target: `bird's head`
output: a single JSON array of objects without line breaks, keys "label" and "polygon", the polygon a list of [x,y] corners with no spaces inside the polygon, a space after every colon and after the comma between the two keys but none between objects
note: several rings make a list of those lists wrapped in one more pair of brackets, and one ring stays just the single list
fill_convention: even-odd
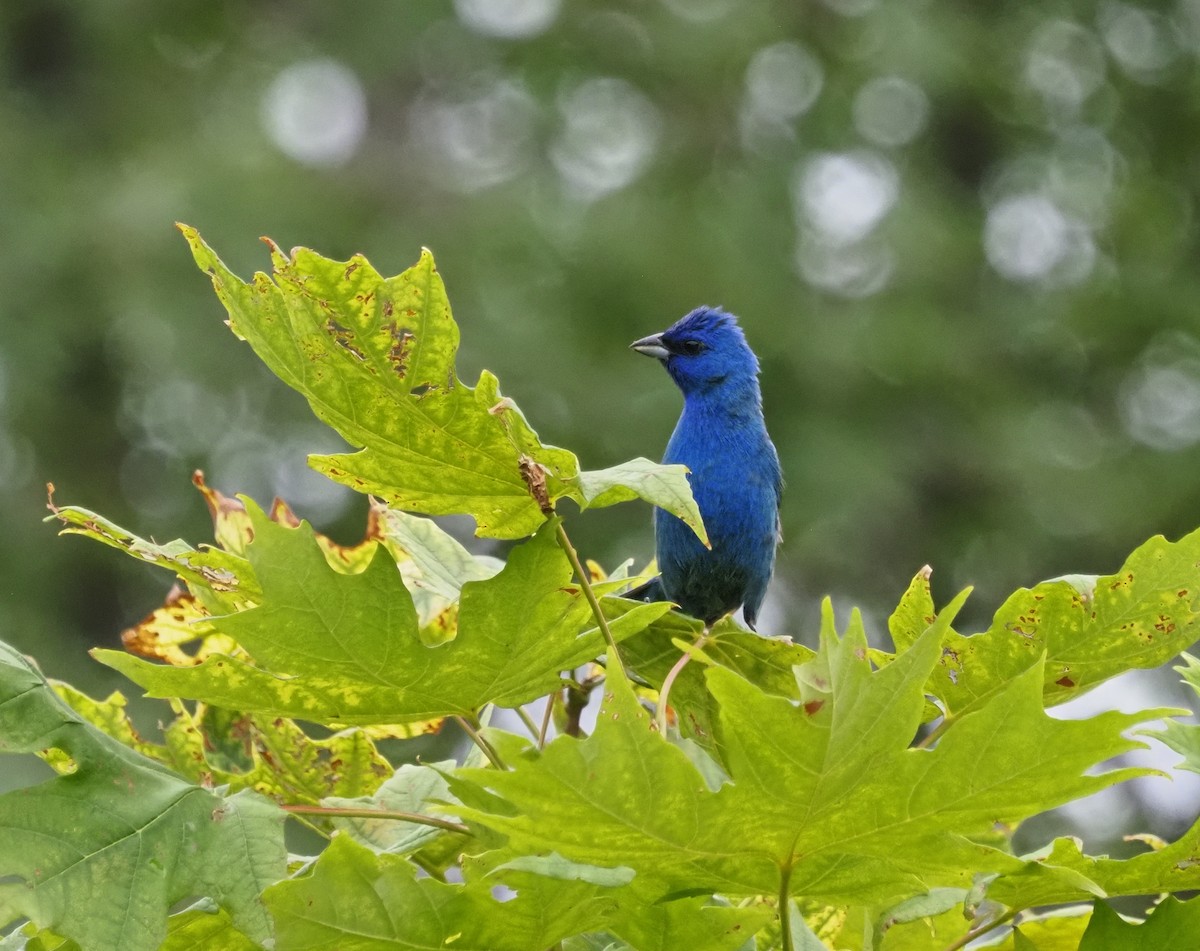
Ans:
[{"label": "bird's head", "polygon": [[661,361],[684,394],[700,393],[728,382],[737,385],[755,381],[759,369],[758,362],[734,316],[717,308],[699,306],[663,332],[640,339],[631,344],[632,349]]}]

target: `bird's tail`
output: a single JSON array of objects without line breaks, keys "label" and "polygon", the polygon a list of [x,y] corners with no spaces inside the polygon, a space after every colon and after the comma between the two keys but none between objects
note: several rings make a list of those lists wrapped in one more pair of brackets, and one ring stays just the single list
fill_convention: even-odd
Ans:
[{"label": "bird's tail", "polygon": [[669,600],[662,586],[661,576],[657,576],[619,596],[631,600],[646,602],[656,602]]}]

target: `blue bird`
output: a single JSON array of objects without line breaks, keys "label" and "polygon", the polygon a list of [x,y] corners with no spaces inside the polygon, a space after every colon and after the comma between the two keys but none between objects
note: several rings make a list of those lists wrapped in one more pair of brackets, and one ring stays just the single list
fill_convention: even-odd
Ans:
[{"label": "blue bird", "polygon": [[714,307],[698,307],[664,331],[635,341],[630,348],[660,361],[684,395],[683,411],[665,450],[663,463],[687,465],[691,487],[713,547],[707,550],[688,526],[677,517],[657,508],[654,514],[657,559],[661,575],[625,596],[642,600],[671,600],[683,611],[710,624],[741,606],[746,624],[753,630],[772,573],[779,534],[778,512],[783,482],[777,453],[765,427],[758,380],[759,364],[734,316]]}]

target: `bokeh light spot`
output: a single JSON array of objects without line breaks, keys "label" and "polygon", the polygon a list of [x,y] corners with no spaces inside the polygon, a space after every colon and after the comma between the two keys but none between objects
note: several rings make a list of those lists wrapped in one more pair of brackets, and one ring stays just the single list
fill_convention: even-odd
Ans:
[{"label": "bokeh light spot", "polygon": [[1104,80],[1105,70],[1104,54],[1096,35],[1076,23],[1064,20],[1052,20],[1042,26],[1034,36],[1028,52],[1025,67],[1025,81],[1041,95],[1048,106],[1074,112],[1096,91]]},{"label": "bokeh light spot", "polygon": [[1123,381],[1119,397],[1120,416],[1126,431],[1134,440],[1158,450],[1171,451],[1183,449],[1200,442],[1200,341],[1184,333],[1172,333],[1157,339],[1149,346]]},{"label": "bokeh light spot", "polygon": [[868,150],[848,153],[823,153],[808,159],[799,166],[793,182],[793,191],[798,217],[816,229],[824,240],[836,245],[847,245],[861,240],[875,228],[896,202],[899,192],[899,179],[894,165],[884,157]]},{"label": "bokeh light spot", "polygon": [[415,102],[411,115],[411,124],[416,147],[422,152],[426,169],[441,185],[468,194],[511,179],[526,168],[532,153],[532,137],[538,107],[524,87],[508,80],[499,80],[456,100],[426,96]]},{"label": "bokeh light spot", "polygon": [[824,4],[830,9],[844,16],[851,17],[859,17],[867,15],[877,8],[879,0],[823,0]]},{"label": "bokeh light spot", "polygon": [[262,119],[268,136],[284,154],[303,164],[317,166],[339,165],[350,159],[357,151],[366,132],[368,123],[365,91],[356,74],[345,65],[330,59],[311,59],[292,64],[280,72],[265,92],[262,103]]},{"label": "bokeh light spot", "polygon": [[550,156],[555,167],[571,192],[586,200],[594,200],[628,185],[646,169],[659,144],[659,113],[651,101],[631,84],[616,78],[602,77],[588,80],[560,96],[559,107],[563,122],[562,131],[551,147]]},{"label": "bokeh light spot", "polygon": [[663,5],[675,15],[681,19],[698,24],[710,23],[723,18],[729,14],[737,4],[737,0],[662,0]]},{"label": "bokeh light spot", "polygon": [[1163,70],[1171,64],[1177,51],[1170,29],[1161,15],[1129,4],[1114,2],[1102,4],[1098,19],[1100,31],[1105,43],[1115,59],[1130,76],[1143,82],[1154,82],[1159,79]]},{"label": "bokeh light spot", "polygon": [[999,200],[989,209],[984,228],[985,254],[993,268],[1007,279],[1018,282],[1043,282],[1054,285],[1073,284],[1086,278],[1094,264],[1095,248],[1089,231],[1078,221],[1066,215],[1054,202],[1039,194],[1021,194]]},{"label": "bokeh light spot", "polygon": [[829,293],[848,298],[863,298],[879,292],[885,287],[894,269],[894,256],[890,248],[882,241],[870,240],[847,246],[832,244],[807,231],[801,234],[796,253],[796,266],[803,279],[812,286]]},{"label": "bokeh light spot", "polygon": [[856,130],[867,140],[877,145],[888,147],[905,145],[917,137],[925,128],[929,113],[929,101],[924,91],[914,83],[897,76],[886,76],[873,79],[863,86],[854,99],[853,116]]},{"label": "bokeh light spot", "polygon": [[528,39],[545,32],[554,22],[559,12],[561,0],[454,0],[455,11],[463,24],[480,33],[507,39]]},{"label": "bokeh light spot", "polygon": [[784,42],[761,48],[752,58],[747,69],[745,80],[749,108],[764,119],[781,121],[794,119],[808,111],[821,91],[824,75],[820,62],[812,53],[795,43]]}]

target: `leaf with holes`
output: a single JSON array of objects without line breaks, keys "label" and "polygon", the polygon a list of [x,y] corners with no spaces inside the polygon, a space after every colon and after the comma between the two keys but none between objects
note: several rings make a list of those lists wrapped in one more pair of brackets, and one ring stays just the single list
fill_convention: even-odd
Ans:
[{"label": "leaf with holes", "polygon": [[550,504],[565,496],[585,507],[641,497],[678,515],[704,535],[684,469],[635,460],[626,471],[582,472],[572,452],[542,444],[515,403],[499,394],[496,377],[485,369],[474,389],[459,379],[454,365],[460,337],[441,277],[428,250],[417,264],[397,276],[385,279],[361,254],[339,263],[300,247],[286,255],[270,241],[273,276],[259,273],[247,284],[229,270],[191,227],[180,225],[199,267],[211,276],[217,294],[230,314],[230,328],[249,344],[274,373],[306,398],[315,414],[359,450],[353,453],[311,456],[310,465],[336,481],[380,497],[397,508],[428,514],[470,514],[480,535],[513,539],[534,533],[545,518],[540,501]]},{"label": "leaf with holes", "polygon": [[1157,535],[1135,550],[1116,574],[1098,577],[1073,576],[1018,590],[999,608],[988,631],[968,637],[950,630],[943,643],[942,655],[929,681],[929,692],[938,698],[953,719],[989,703],[1016,676],[1044,660],[1044,695],[1047,706],[1058,704],[1124,671],[1161,666],[1200,637],[1200,588],[1195,567],[1200,561],[1200,534],[1198,530],[1173,543]]}]

